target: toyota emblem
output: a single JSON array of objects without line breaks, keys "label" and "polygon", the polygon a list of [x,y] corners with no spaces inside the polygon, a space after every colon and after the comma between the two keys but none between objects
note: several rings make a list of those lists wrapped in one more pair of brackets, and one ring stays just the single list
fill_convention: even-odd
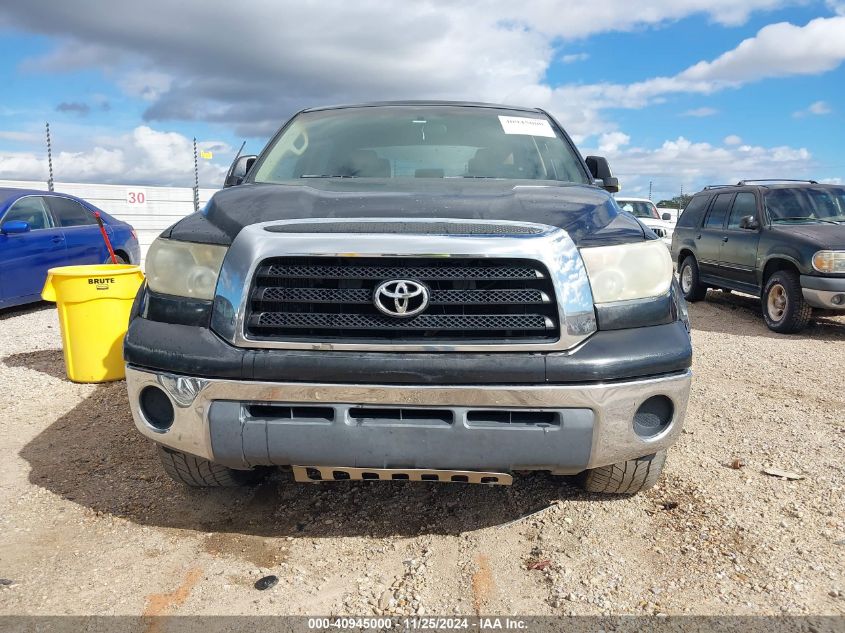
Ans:
[{"label": "toyota emblem", "polygon": [[392,317],[405,318],[414,316],[425,310],[429,304],[429,291],[425,285],[411,280],[390,280],[380,283],[375,290],[373,302],[376,308],[384,314]]}]

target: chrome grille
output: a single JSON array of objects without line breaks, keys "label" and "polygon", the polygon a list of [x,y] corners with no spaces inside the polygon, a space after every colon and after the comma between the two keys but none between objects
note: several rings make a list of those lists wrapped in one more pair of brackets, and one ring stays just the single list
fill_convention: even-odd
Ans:
[{"label": "chrome grille", "polygon": [[504,223],[489,223],[449,221],[412,221],[394,222],[373,221],[359,222],[344,220],[336,222],[287,223],[265,227],[265,231],[272,233],[302,233],[323,234],[330,233],[353,234],[379,234],[456,235],[538,235],[544,232],[543,228],[535,225]]},{"label": "chrome grille", "polygon": [[[252,285],[245,321],[245,332],[248,337],[260,340],[331,342],[433,343],[458,341],[497,344],[512,342],[553,342],[559,338],[559,319],[553,284],[545,267],[537,261],[510,259],[411,257],[401,258],[287,257],[265,260],[258,266]],[[412,318],[397,318],[383,315],[373,304],[374,290],[380,283],[392,279],[409,279],[425,284],[430,294],[429,307],[422,313]]]}]

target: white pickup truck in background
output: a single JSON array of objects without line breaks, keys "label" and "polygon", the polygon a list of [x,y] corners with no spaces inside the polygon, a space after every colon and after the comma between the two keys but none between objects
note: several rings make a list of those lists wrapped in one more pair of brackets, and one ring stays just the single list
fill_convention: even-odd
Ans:
[{"label": "white pickup truck in background", "polygon": [[616,201],[622,210],[632,213],[642,224],[654,231],[663,242],[669,247],[671,247],[672,237],[674,230],[675,221],[671,220],[671,214],[666,211],[660,212],[651,200],[640,198],[626,198],[616,197]]}]

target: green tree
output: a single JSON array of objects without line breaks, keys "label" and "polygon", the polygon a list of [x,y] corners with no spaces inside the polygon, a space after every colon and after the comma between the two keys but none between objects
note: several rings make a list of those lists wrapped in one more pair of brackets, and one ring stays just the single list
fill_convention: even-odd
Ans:
[{"label": "green tree", "polygon": [[665,199],[658,202],[656,206],[661,207],[679,209],[684,209],[693,197],[694,196],[687,194],[676,196],[670,199]]}]

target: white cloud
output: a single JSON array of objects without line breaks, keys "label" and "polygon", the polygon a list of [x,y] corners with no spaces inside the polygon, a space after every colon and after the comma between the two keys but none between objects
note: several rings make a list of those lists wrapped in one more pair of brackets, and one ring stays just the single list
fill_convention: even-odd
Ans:
[{"label": "white cloud", "polygon": [[621,132],[612,132],[603,134],[599,138],[599,151],[604,154],[613,153],[617,152],[620,148],[629,144],[630,142],[630,136]]},{"label": "white cloud", "polygon": [[699,107],[701,108],[692,109],[687,111],[683,113],[683,116],[692,117],[696,117],[700,118],[713,116],[717,114],[718,110],[714,108],[708,107]]},{"label": "white cloud", "polygon": [[[796,178],[811,177],[815,166],[812,155],[807,149],[784,146],[767,147],[726,143],[722,146],[701,142],[695,142],[683,137],[672,140],[667,140],[659,147],[652,149],[637,147],[618,147],[604,152],[614,172],[619,178],[624,191],[647,190],[649,181],[653,182],[655,192],[662,197],[670,197],[677,194],[681,187],[687,192],[699,191],[704,185],[731,183],[746,178]],[[740,139],[728,137],[732,142]]]},{"label": "white cloud", "polygon": [[43,137],[35,133],[30,132],[7,130],[0,130],[0,140],[15,142],[30,143],[38,143]]},{"label": "white cloud", "polygon": [[[549,85],[545,76],[553,60],[567,61],[586,53],[561,54],[561,50],[597,33],[656,27],[691,16],[727,25],[742,24],[752,12],[777,9],[799,0],[643,0],[633,11],[628,0],[586,4],[572,0],[543,0],[521,4],[506,0],[428,0],[403,4],[400,12],[389,0],[327,0],[321,3],[266,2],[256,11],[237,4],[216,4],[211,10],[206,0],[148,0],[143,3],[118,3],[96,0],[65,3],[48,0],[29,0],[0,6],[0,20],[60,39],[60,47],[29,64],[53,72],[89,67],[103,68],[128,95],[148,100],[145,120],[199,120],[231,126],[239,134],[266,138],[295,110],[305,105],[399,98],[471,99],[541,106],[556,114],[578,144],[587,138],[632,162],[643,150],[631,147],[630,138],[605,117],[609,108],[640,108],[680,93],[707,95],[768,77],[824,72],[837,67],[845,57],[845,15],[815,19],[804,25],[772,24],[715,59],[702,61],[673,75],[626,84]],[[159,173],[169,182],[185,173],[180,166],[173,172],[159,168],[142,130],[164,135],[148,127],[138,128],[123,148],[114,138],[70,158],[63,169],[84,171],[86,165],[102,165],[104,178],[116,179],[114,165],[120,164],[129,178],[146,178]],[[705,157],[727,152],[726,159],[743,158],[741,141],[730,143],[704,151],[694,142],[689,150]],[[181,156],[186,139],[163,136],[159,140]],[[764,166],[772,166],[761,149],[757,156]],[[842,4],[840,0],[827,3],[833,12]],[[36,156],[31,154],[16,159],[19,165]],[[169,157],[155,155],[159,162],[169,163]],[[690,110],[701,116],[708,108]]]},{"label": "white cloud", "polygon": [[794,112],[792,117],[799,118],[803,118],[807,116],[820,116],[829,114],[833,111],[830,105],[824,101],[816,101],[805,109]]},{"label": "white cloud", "polygon": [[[293,111],[305,105],[398,98],[450,98],[547,105],[560,115],[576,138],[610,128],[597,113],[603,107],[639,107],[670,92],[687,91],[706,93],[715,89],[711,81],[661,77],[629,86],[549,86],[544,78],[560,47],[598,33],[655,27],[693,15],[730,26],[744,22],[752,12],[777,9],[797,0],[643,0],[632,10],[629,0],[612,0],[587,4],[573,0],[542,0],[522,4],[506,0],[469,0],[461,3],[439,0],[404,3],[400,12],[390,0],[328,0],[318,4],[295,2],[265,2],[258,10],[245,10],[238,4],[217,4],[210,10],[206,0],[148,0],[143,3],[117,3],[101,0],[58,3],[51,0],[4,3],[0,15],[27,29],[66,39],[59,49],[31,63],[49,68],[105,67],[128,94],[148,99],[147,120],[202,120],[232,124],[240,135],[267,136]],[[584,59],[584,52],[562,57],[571,62]]]},{"label": "white cloud", "polygon": [[723,54],[711,62],[702,61],[680,74],[679,79],[690,81],[710,81],[723,83],[746,82],[771,77],[794,75],[816,74],[834,69],[845,59],[845,17],[819,18],[812,20],[803,27],[784,22],[769,25],[761,29],[754,37],[746,39],[734,49]]},{"label": "white cloud", "polygon": [[[95,139],[97,144],[90,149],[76,152],[64,151],[53,154],[54,178],[64,181],[170,185],[193,185],[193,140],[177,133],[157,131],[147,126],[139,126],[130,133],[119,137]],[[0,152],[0,172],[7,179],[32,179],[47,178],[47,155],[31,152]],[[227,168],[212,162],[200,160],[199,167],[201,185],[220,186]],[[213,141],[197,142],[200,150],[211,150],[216,154],[227,158],[234,152],[226,143]]]},{"label": "white cloud", "polygon": [[845,15],[845,1],[841,0],[827,0],[826,4],[830,10],[839,15]]},{"label": "white cloud", "polygon": [[729,135],[723,139],[723,143],[728,146],[734,146],[742,144],[742,138],[737,135]]},{"label": "white cloud", "polygon": [[810,113],[817,115],[822,115],[831,113],[832,111],[831,107],[824,101],[817,101],[810,105],[808,109]]},{"label": "white cloud", "polygon": [[130,96],[138,97],[146,101],[156,101],[165,93],[169,90],[173,82],[173,77],[165,73],[148,70],[139,70],[137,71],[131,71],[119,77],[117,83],[126,94]]},{"label": "white cloud", "polygon": [[736,88],[763,78],[822,73],[834,69],[845,60],[845,16],[814,19],[804,26],[781,23],[767,26],[732,50],[711,61],[702,61],[671,77],[657,77],[629,84],[611,84],[565,85],[551,90],[549,102],[577,104],[579,108],[591,108],[597,110],[609,108],[642,108],[672,94],[688,93],[708,95],[730,88]]},{"label": "white cloud", "polygon": [[560,61],[565,64],[569,64],[587,60],[590,57],[588,53],[577,53],[575,54],[567,54],[560,57]]}]

